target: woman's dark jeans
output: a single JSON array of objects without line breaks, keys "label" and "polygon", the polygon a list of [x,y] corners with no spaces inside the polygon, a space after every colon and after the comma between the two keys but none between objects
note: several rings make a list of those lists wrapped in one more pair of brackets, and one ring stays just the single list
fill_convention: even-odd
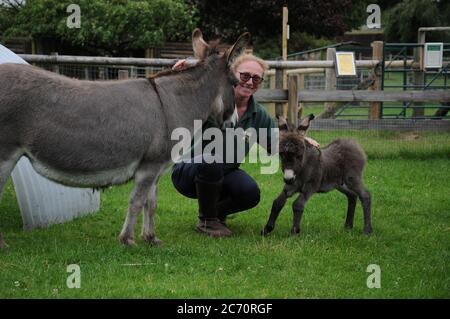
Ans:
[{"label": "woman's dark jeans", "polygon": [[256,206],[260,200],[260,190],[255,180],[237,166],[224,163],[205,163],[207,162],[196,163],[193,159],[191,163],[178,163],[173,166],[172,177],[172,181],[176,189],[182,194],[190,198],[197,198],[196,183],[196,179],[212,183],[220,181],[223,177],[222,190],[220,200],[218,204],[218,217],[223,218],[230,214],[247,210]]}]

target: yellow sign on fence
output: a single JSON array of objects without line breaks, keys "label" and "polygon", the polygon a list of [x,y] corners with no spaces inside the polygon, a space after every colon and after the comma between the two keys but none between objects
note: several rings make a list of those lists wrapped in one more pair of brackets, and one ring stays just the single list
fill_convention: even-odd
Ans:
[{"label": "yellow sign on fence", "polygon": [[356,76],[356,68],[355,64],[354,53],[352,52],[336,52],[336,72],[337,76]]}]

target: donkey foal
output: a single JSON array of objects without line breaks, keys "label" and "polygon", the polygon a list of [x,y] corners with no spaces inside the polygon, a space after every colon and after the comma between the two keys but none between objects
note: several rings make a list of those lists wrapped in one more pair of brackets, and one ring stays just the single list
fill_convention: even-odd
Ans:
[{"label": "donkey foal", "polygon": [[310,122],[315,117],[311,114],[303,120],[298,128],[290,129],[283,117],[279,117],[280,141],[279,153],[281,160],[283,175],[285,184],[283,190],[274,201],[268,222],[262,231],[262,235],[267,235],[274,229],[276,220],[287,199],[295,193],[300,193],[293,205],[293,225],[290,234],[298,234],[300,230],[300,222],[306,202],[315,193],[321,193],[336,189],[346,195],[348,202],[348,206],[345,227],[349,229],[353,227],[354,214],[356,203],[358,197],[362,203],[364,215],[364,233],[368,234],[372,233],[371,216],[371,195],[364,185],[362,180],[364,167],[367,160],[365,153],[355,141],[348,139],[337,139],[321,150],[307,143],[304,138]]}]

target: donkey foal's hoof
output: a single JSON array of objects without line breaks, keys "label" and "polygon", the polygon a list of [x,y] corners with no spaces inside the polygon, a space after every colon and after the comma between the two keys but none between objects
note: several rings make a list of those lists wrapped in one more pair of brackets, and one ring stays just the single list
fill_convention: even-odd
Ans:
[{"label": "donkey foal's hoof", "polygon": [[366,227],[368,228],[364,228],[364,233],[367,235],[371,235],[373,231],[372,227]]},{"label": "donkey foal's hoof", "polygon": [[345,224],[344,227],[346,230],[352,230],[353,229],[353,225],[351,224]]},{"label": "donkey foal's hoof", "polygon": [[295,236],[299,235],[300,231],[300,229],[298,228],[293,227],[291,230],[290,234],[293,236]]},{"label": "donkey foal's hoof", "polygon": [[264,236],[268,236],[273,229],[273,227],[269,227],[267,226],[262,229],[264,230],[261,230],[261,235]]}]

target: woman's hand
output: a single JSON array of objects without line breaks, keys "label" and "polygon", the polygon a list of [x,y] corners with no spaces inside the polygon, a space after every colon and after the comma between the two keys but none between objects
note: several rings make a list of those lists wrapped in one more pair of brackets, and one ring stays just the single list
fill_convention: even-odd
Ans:
[{"label": "woman's hand", "polygon": [[318,142],[311,138],[307,137],[305,137],[305,140],[310,144],[318,148],[320,148],[320,144]]},{"label": "woman's hand", "polygon": [[186,59],[180,59],[182,60],[177,61],[173,67],[172,66],[172,70],[181,70],[185,68],[186,67],[185,63],[186,65]]}]

